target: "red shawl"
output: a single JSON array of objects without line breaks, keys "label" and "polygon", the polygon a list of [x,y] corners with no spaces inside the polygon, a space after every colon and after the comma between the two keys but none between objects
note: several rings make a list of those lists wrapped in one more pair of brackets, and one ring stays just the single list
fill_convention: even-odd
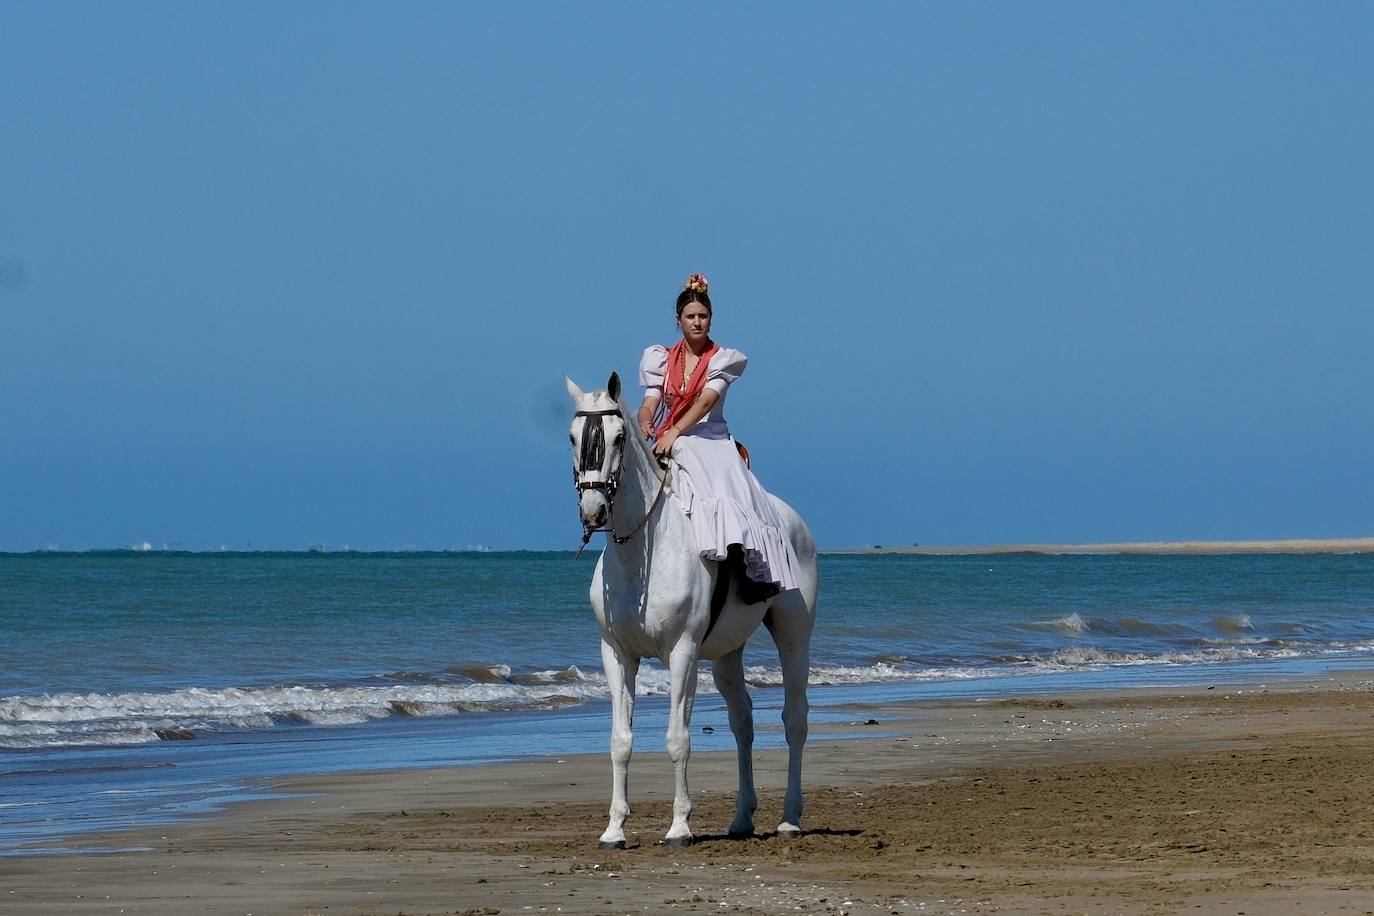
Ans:
[{"label": "red shawl", "polygon": [[653,428],[654,439],[660,438],[666,430],[684,416],[704,391],[711,357],[720,349],[712,340],[701,354],[686,389],[679,389],[685,370],[686,340],[680,340],[668,351],[663,390],[667,410],[660,422]]}]

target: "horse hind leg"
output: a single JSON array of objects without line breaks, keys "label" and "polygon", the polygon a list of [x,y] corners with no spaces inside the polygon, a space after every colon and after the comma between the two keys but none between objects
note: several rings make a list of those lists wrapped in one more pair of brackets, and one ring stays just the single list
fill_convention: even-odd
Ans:
[{"label": "horse hind leg", "polygon": [[800,592],[793,590],[783,594],[770,609],[765,621],[778,649],[784,685],[784,707],[782,717],[789,750],[787,791],[784,798],[783,817],[777,828],[779,835],[796,836],[801,833],[801,818],[804,805],[801,780],[803,750],[808,733],[809,706],[807,696],[809,673],[809,648],[813,619]]},{"label": "horse hind leg", "polygon": [[639,658],[621,658],[615,649],[603,640],[602,645],[603,666],[608,681],[612,712],[612,726],[610,748],[612,767],[612,797],[609,814],[609,824],[597,843],[600,849],[625,849],[624,822],[630,811],[627,792],[628,768],[633,746],[633,717],[635,701],[635,684],[639,663]]},{"label": "horse hind leg", "polygon": [[736,740],[739,778],[736,800],[736,813],[728,830],[731,837],[753,836],[754,828],[754,815],[757,805],[752,756],[754,733],[752,702],[745,684],[743,662],[743,645],[737,650],[714,661],[712,670],[715,684],[718,691],[727,704],[730,726]]}]

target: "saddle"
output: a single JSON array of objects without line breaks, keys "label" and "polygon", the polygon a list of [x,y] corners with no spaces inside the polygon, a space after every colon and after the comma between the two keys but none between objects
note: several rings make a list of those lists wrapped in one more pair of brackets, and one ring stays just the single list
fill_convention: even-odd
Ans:
[{"label": "saddle", "polygon": [[[739,441],[735,439],[735,444],[738,452],[746,468],[751,468],[750,454],[748,449]],[[660,468],[666,469],[668,465],[668,457],[660,455],[656,459]]]}]

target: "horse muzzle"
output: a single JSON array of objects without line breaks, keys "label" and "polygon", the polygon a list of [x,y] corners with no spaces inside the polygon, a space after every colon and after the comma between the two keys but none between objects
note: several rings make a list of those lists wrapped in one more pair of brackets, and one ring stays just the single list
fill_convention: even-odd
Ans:
[{"label": "horse muzzle", "polygon": [[580,496],[579,503],[579,511],[584,530],[589,531],[604,528],[609,521],[610,505],[604,493],[596,490],[583,490]]}]

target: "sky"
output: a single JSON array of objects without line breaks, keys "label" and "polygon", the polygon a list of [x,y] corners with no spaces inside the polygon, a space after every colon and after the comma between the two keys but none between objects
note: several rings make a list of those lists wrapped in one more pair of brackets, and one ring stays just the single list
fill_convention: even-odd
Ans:
[{"label": "sky", "polygon": [[1373,536],[1374,385],[1374,6],[1364,3],[582,3],[25,3],[0,1],[0,550],[108,548],[140,543],[189,548],[574,548],[579,540],[562,374],[591,389],[617,370],[633,392],[642,348],[674,340],[673,300],[689,272],[711,278],[715,339],[750,355],[748,371],[731,389],[726,413],[764,485],[799,509],[822,546]]}]

